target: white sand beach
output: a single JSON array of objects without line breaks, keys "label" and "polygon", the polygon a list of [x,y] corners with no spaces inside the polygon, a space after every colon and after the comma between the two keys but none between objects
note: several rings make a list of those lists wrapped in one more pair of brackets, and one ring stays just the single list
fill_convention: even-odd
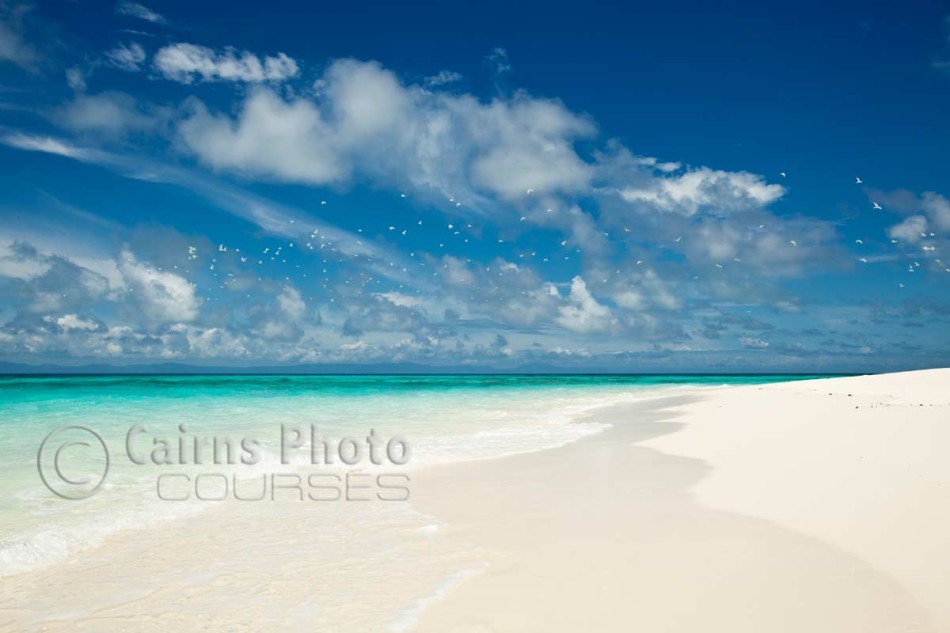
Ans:
[{"label": "white sand beach", "polygon": [[226,503],[206,513],[153,528],[125,531],[67,562],[0,580],[0,629],[62,631],[430,631],[437,632],[578,631],[911,633],[950,631],[950,549],[945,545],[950,528],[950,369],[885,375],[709,389],[599,410],[587,420],[611,424],[608,429],[557,448],[496,459],[434,466],[414,472],[411,505],[347,503],[332,505]]}]

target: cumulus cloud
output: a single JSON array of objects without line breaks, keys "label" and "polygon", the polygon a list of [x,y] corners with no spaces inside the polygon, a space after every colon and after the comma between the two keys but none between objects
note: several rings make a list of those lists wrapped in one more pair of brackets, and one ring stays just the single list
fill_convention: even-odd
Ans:
[{"label": "cumulus cloud", "polygon": [[274,56],[259,57],[251,52],[228,48],[221,52],[217,52],[208,47],[185,43],[175,43],[162,48],[154,55],[153,64],[157,71],[167,79],[187,84],[197,81],[211,82],[216,81],[228,81],[252,83],[271,82],[280,82],[297,76],[300,72],[296,61],[282,52]]},{"label": "cumulus cloud", "polygon": [[41,252],[32,245],[24,242],[16,241],[0,245],[0,286],[4,289],[2,294],[14,305],[18,305],[23,312],[32,314],[64,309],[85,309],[103,299],[110,297],[113,290],[108,274],[64,257]]},{"label": "cumulus cloud", "polygon": [[185,145],[204,162],[215,169],[236,171],[245,174],[270,177],[279,180],[319,184],[337,181],[346,173],[346,167],[335,159],[334,153],[319,141],[328,136],[328,125],[319,111],[308,101],[287,102],[271,91],[261,89],[249,96],[237,121],[232,121],[229,117],[210,114],[202,104],[196,102],[192,115],[180,124],[179,132]]},{"label": "cumulus cloud", "polygon": [[742,346],[747,349],[758,349],[760,350],[768,348],[770,344],[762,339],[754,337],[742,337],[738,340]]},{"label": "cumulus cloud", "polygon": [[893,226],[888,229],[888,235],[893,239],[909,243],[916,243],[925,238],[928,230],[928,222],[926,217],[922,215],[914,215],[908,217],[898,224]]},{"label": "cumulus cloud", "polygon": [[65,330],[95,331],[101,327],[100,323],[93,319],[84,319],[75,314],[66,314],[58,318],[47,317],[48,322],[55,322],[57,325]]},{"label": "cumulus cloud", "polygon": [[157,270],[146,264],[139,262],[131,252],[123,251],[120,258],[119,269],[132,295],[139,303],[148,319],[157,323],[175,323],[192,321],[197,315],[199,304],[193,287],[185,278],[170,272]]},{"label": "cumulus cloud", "polygon": [[298,321],[303,318],[306,311],[306,305],[301,296],[299,290],[291,286],[284,286],[277,298],[277,304],[280,310],[289,318],[294,321]]},{"label": "cumulus cloud", "polygon": [[[873,190],[868,193],[871,200],[879,200],[888,211],[895,211],[910,216],[897,225],[890,228],[888,233],[895,232],[892,237],[915,242],[922,238],[920,232],[935,232],[939,237],[950,233],[950,200],[945,196],[933,191],[928,191],[918,195],[912,191],[902,190],[887,192]],[[914,228],[919,229],[916,236],[911,233]]]},{"label": "cumulus cloud", "polygon": [[276,297],[276,311],[270,310],[264,312],[264,323],[259,329],[262,336],[267,339],[278,339],[290,341],[298,339],[304,334],[300,326],[306,315],[307,307],[298,289],[290,285],[284,284]]},{"label": "cumulus cloud", "polygon": [[946,233],[950,233],[950,199],[934,192],[925,192],[921,198],[921,204],[922,208],[929,218],[933,226],[937,230]]},{"label": "cumulus cloud", "polygon": [[557,322],[569,330],[580,333],[596,333],[610,331],[616,324],[616,320],[609,308],[599,302],[591,295],[583,278],[575,275],[571,283],[568,299],[568,305],[562,306],[558,312]]},{"label": "cumulus cloud", "polygon": [[156,24],[162,24],[166,23],[166,19],[161,15],[145,6],[141,4],[126,0],[124,0],[116,4],[116,14],[123,15],[139,19]]},{"label": "cumulus cloud", "polygon": [[142,70],[142,65],[146,59],[146,53],[143,47],[137,43],[133,42],[128,44],[120,44],[115,48],[105,53],[106,58],[110,64],[122,70],[130,72],[136,72]]},{"label": "cumulus cloud", "polygon": [[629,213],[657,212],[689,218],[699,214],[722,217],[761,209],[784,196],[784,188],[748,171],[731,172],[704,167],[684,169],[680,163],[636,156],[615,142],[608,143],[608,151],[588,159],[577,150],[577,144],[595,137],[598,129],[588,117],[572,112],[557,100],[535,98],[523,92],[485,102],[467,94],[450,94],[431,86],[409,85],[377,63],[346,59],[333,62],[315,84],[316,95],[287,98],[267,86],[250,91],[236,116],[212,112],[200,101],[192,101],[189,114],[178,128],[181,145],[210,167],[263,179],[319,185],[339,184],[362,178],[399,191],[412,190],[435,201],[450,199],[469,210],[498,214],[520,206],[531,221],[591,236],[590,252],[601,231],[584,223],[585,214],[572,211],[568,197],[613,195],[627,206]]},{"label": "cumulus cloud", "polygon": [[468,206],[478,208],[478,202],[497,197],[508,199],[523,197],[528,188],[541,192],[582,191],[588,186],[594,169],[573,151],[574,140],[592,136],[596,129],[588,119],[571,113],[561,103],[520,94],[508,99],[483,103],[469,95],[456,96],[407,85],[377,63],[342,60],[332,63],[318,83],[319,95],[315,100],[300,98],[288,101],[267,88],[256,90],[247,98],[237,118],[211,113],[199,103],[180,129],[183,143],[200,159],[214,167],[234,170],[270,179],[321,184],[341,182],[356,175],[369,176],[393,187],[408,187],[461,200]]}]

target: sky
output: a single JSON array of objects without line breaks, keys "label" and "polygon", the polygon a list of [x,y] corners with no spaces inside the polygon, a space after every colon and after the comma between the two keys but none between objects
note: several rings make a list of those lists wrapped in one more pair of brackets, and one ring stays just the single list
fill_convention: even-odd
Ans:
[{"label": "sky", "polygon": [[61,365],[179,363],[209,366],[411,364],[441,370],[468,368],[640,372],[859,372],[950,366],[950,2],[661,3],[431,2],[292,3],[0,1],[0,362]]}]

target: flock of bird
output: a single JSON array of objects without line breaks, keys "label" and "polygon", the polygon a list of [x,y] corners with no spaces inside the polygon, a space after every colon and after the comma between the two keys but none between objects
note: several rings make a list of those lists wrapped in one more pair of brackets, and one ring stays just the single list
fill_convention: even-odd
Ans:
[{"label": "flock of bird", "polygon": [[[453,266],[441,257],[480,239],[480,232],[474,229],[472,224],[464,222],[450,222],[445,224],[444,232],[425,227],[437,240],[436,254],[409,251],[408,260],[401,256],[376,254],[352,253],[316,228],[309,232],[301,243],[290,241],[266,247],[255,253],[221,243],[211,257],[204,260],[219,289],[239,286],[238,280],[248,275],[234,264],[261,268],[271,264],[301,269],[303,260],[296,254],[305,251],[318,253],[317,275],[323,289],[333,294],[340,289],[333,287],[331,270],[338,269],[343,272],[342,284],[359,292],[371,285],[378,286],[389,283],[401,291],[412,285],[420,295],[425,284],[411,283],[415,273],[425,272],[426,276],[435,277],[447,274]],[[583,256],[583,250],[572,245],[572,238],[558,241],[560,248],[570,250],[539,256],[538,251],[526,248],[516,255],[518,260],[534,260],[546,265],[556,259],[570,260],[574,256]],[[484,273],[493,274],[502,284],[504,276],[521,272],[520,266],[503,264],[484,266]],[[411,228],[386,223],[384,230],[378,230],[374,240],[383,235],[408,236]],[[187,248],[187,262],[196,262],[201,258],[198,247],[192,245]],[[474,270],[480,267],[472,258],[458,256],[455,260]],[[361,247],[370,231],[358,228],[355,243]],[[926,256],[936,253],[936,247],[925,243],[921,248]],[[908,264],[907,272],[913,273],[922,267],[919,260]],[[262,273],[253,273],[259,282],[276,277]],[[950,268],[937,258],[932,261],[950,274]],[[285,269],[281,271],[282,281],[292,282],[289,272]],[[458,209],[463,204],[451,197],[447,201]],[[678,234],[671,242],[679,245],[686,237]],[[798,248],[798,239],[788,239],[789,247]],[[921,232],[921,239],[935,238],[935,234]],[[872,210],[884,210],[877,201],[872,201]],[[862,265],[871,262],[866,255],[857,259]],[[418,219],[414,226],[420,230],[424,225],[424,220]],[[636,259],[634,266],[644,266],[645,259]],[[725,269],[722,262],[712,264],[717,270]],[[864,239],[856,239],[854,245],[864,247]],[[192,273],[191,265],[185,264],[185,273]],[[528,188],[525,195],[532,196],[536,190]],[[623,227],[624,235],[634,232],[628,227]],[[863,185],[863,180],[856,176],[855,185]],[[603,231],[604,238],[611,239],[610,231]],[[519,222],[528,222],[528,216],[521,216]],[[742,263],[741,257],[733,257],[733,262]],[[301,271],[300,276],[306,279],[309,273]],[[503,238],[497,238],[498,245],[506,242]],[[892,246],[900,242],[896,239],[890,239]],[[335,303],[337,298],[330,296],[329,303]],[[786,172],[779,172],[782,179],[787,177]],[[760,231],[766,228],[763,223],[757,227]],[[323,199],[319,205],[324,206],[329,203]],[[212,291],[213,287],[209,286],[201,290]],[[619,267],[614,274],[623,274]],[[205,299],[213,299],[209,292]]]}]

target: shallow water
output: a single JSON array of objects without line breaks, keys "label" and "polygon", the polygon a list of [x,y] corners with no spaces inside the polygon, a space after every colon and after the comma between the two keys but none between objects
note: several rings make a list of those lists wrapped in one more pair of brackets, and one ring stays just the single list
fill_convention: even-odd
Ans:
[{"label": "shallow water", "polygon": [[[0,481],[0,577],[20,573],[59,562],[84,549],[97,546],[117,531],[160,523],[207,509],[211,503],[193,498],[173,503],[157,500],[156,479],[162,473],[212,472],[247,479],[290,468],[312,467],[308,438],[312,430],[333,449],[344,437],[362,441],[372,431],[384,441],[400,437],[412,451],[403,469],[438,463],[487,458],[554,447],[599,430],[599,426],[569,424],[595,407],[652,397],[663,392],[731,384],[753,384],[791,380],[805,376],[551,376],[272,376],[14,376],[0,377],[0,456],[4,475]],[[108,474],[95,494],[81,500],[63,500],[45,487],[36,462],[44,437],[66,426],[81,426],[96,432],[108,447]],[[86,445],[68,449],[65,477],[94,481],[105,469],[105,459],[88,436]],[[237,443],[249,438],[257,442],[260,458],[253,464],[210,463],[215,440],[227,437]],[[301,447],[287,452],[288,461],[281,463],[282,438],[296,438],[294,429],[299,429]],[[167,440],[169,451],[160,455],[172,463],[154,463],[156,440]],[[144,465],[133,463],[127,447],[130,429],[137,425],[141,432],[132,436],[131,444]],[[387,468],[369,462],[365,450],[355,468],[370,471]],[[205,464],[194,465],[196,444]],[[47,475],[52,452],[44,452]],[[65,436],[54,435],[47,447]],[[237,448],[235,458],[245,455]]]}]

